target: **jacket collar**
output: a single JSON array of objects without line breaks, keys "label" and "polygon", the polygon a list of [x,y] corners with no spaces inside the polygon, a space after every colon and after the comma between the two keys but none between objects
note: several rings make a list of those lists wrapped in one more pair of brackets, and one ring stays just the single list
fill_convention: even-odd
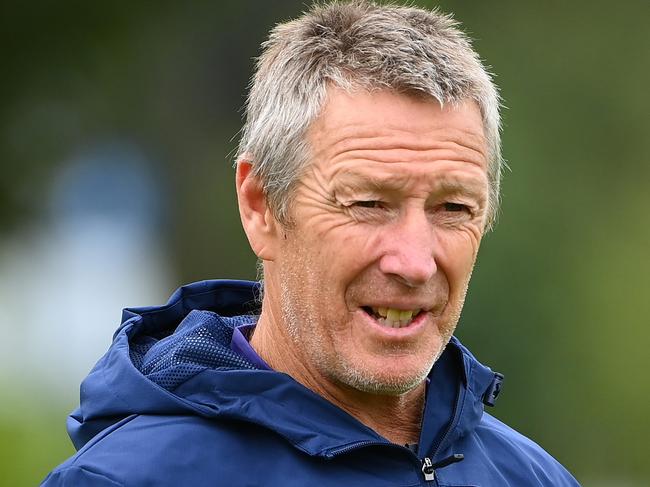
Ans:
[{"label": "jacket collar", "polygon": [[[308,455],[329,456],[346,449],[369,444],[388,444],[387,440],[347,413],[301,385],[286,374],[270,371],[238,369],[224,370],[212,367],[205,367],[171,392],[158,385],[142,374],[130,359],[134,343],[146,337],[170,334],[192,310],[205,310],[224,316],[233,316],[252,312],[259,297],[260,283],[241,281],[214,281],[197,282],[177,289],[165,306],[126,309],[123,314],[123,323],[114,336],[113,345],[82,385],[82,406],[71,415],[68,426],[75,445],[84,443],[106,425],[130,414],[192,414],[200,416],[248,421],[275,431]],[[457,339],[452,338],[444,354],[457,364],[458,376],[448,378],[459,385],[454,417],[441,449],[475,428],[483,413],[483,395],[489,390],[495,375],[490,369],[480,364]],[[436,393],[434,385],[429,388],[427,402],[433,401]],[[227,319],[220,319],[219,326],[228,327]],[[426,427],[428,417],[424,417],[423,431],[429,431]],[[431,438],[423,438],[422,442],[431,442]]]}]

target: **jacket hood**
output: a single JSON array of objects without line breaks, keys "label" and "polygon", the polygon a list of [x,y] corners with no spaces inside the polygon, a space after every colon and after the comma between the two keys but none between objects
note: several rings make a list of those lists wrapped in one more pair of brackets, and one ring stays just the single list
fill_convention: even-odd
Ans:
[{"label": "jacket hood", "polygon": [[[331,456],[355,444],[389,442],[345,412],[301,385],[286,374],[260,369],[230,349],[234,326],[256,322],[260,290],[259,282],[214,280],[198,282],[179,288],[164,306],[126,309],[112,344],[81,385],[81,404],[68,418],[67,429],[75,447],[79,449],[104,429],[134,414],[165,415],[196,415],[208,418],[236,419],[251,422],[272,429],[309,455]],[[491,404],[499,393],[501,376],[481,364],[453,337],[438,363],[453,363],[460,386],[452,423],[443,441],[449,443],[473,430],[481,419],[484,403]],[[423,427],[423,439],[428,428],[426,419],[436,400],[436,378],[432,370]],[[314,421],[326,426],[315,427]]]}]

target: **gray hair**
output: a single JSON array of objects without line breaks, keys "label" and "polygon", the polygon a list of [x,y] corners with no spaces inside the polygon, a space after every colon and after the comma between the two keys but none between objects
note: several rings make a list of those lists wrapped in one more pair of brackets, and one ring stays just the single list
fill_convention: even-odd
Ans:
[{"label": "gray hair", "polygon": [[471,42],[451,16],[438,11],[391,4],[380,5],[366,0],[349,2],[336,1],[314,5],[298,19],[275,26],[264,44],[251,85],[246,107],[246,119],[239,148],[239,160],[245,160],[253,164],[253,172],[261,181],[271,211],[280,222],[288,223],[292,189],[311,159],[305,133],[321,112],[327,96],[327,88],[332,85],[348,91],[386,89],[396,92],[428,96],[443,104],[456,104],[463,100],[473,99],[481,110],[488,151],[489,204],[488,227],[494,220],[498,209],[501,168],[499,96],[491,76],[472,47]]}]

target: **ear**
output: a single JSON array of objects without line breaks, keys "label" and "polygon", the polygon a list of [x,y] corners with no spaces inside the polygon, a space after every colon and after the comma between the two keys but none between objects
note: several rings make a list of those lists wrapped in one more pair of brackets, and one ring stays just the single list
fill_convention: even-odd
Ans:
[{"label": "ear", "polygon": [[236,170],[236,188],[240,215],[243,227],[253,251],[260,259],[267,261],[275,261],[278,241],[278,229],[279,225],[268,206],[261,182],[252,172],[252,163],[241,158],[237,163]]}]

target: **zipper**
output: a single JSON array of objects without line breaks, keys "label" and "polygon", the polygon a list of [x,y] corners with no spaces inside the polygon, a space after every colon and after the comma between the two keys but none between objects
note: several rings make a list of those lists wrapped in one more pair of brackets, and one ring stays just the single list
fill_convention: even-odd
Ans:
[{"label": "zipper", "polygon": [[379,446],[395,448],[408,452],[409,457],[421,472],[426,482],[435,482],[435,473],[436,469],[445,467],[449,465],[464,460],[463,454],[454,454],[438,462],[433,463],[430,457],[425,457],[421,460],[413,451],[406,447],[394,443],[378,441],[372,441],[368,440],[355,443],[329,451],[325,456],[330,459],[357,449],[369,446]]},{"label": "zipper", "polygon": [[459,389],[454,404],[452,412],[452,419],[439,442],[434,446],[433,451],[430,457],[423,457],[421,470],[424,477],[425,481],[435,481],[435,475],[436,469],[443,468],[451,464],[459,462],[464,459],[464,455],[455,453],[433,464],[432,458],[436,457],[452,431],[458,423],[459,419],[458,415],[460,404],[464,399],[466,392],[462,385],[459,385]]},{"label": "zipper", "polygon": [[431,481],[435,480],[435,470],[432,462],[429,457],[425,457],[423,461],[422,468],[422,472],[424,476],[425,481]]},{"label": "zipper", "polygon": [[356,449],[369,446],[378,446],[395,448],[408,453],[411,459],[413,459],[420,467],[420,460],[412,450],[404,446],[386,441],[375,441],[370,440],[366,441],[361,441],[346,446],[333,449],[324,455],[328,458],[332,458]]},{"label": "zipper", "polygon": [[464,401],[465,396],[466,392],[462,385],[459,385],[459,389],[454,406],[452,412],[452,419],[448,425],[446,430],[444,434],[438,443],[434,446],[433,451],[431,458],[435,458],[438,454],[443,444],[445,443],[451,432],[457,425],[460,418],[458,417],[460,404]]},{"label": "zipper", "polygon": [[426,481],[435,481],[435,474],[436,470],[461,461],[465,458],[463,454],[453,454],[449,456],[434,464],[429,457],[424,457],[422,465],[422,472]]},{"label": "zipper", "polygon": [[326,453],[326,457],[330,459],[357,449],[369,446],[379,446],[395,448],[407,452],[410,459],[422,474],[427,482],[434,480],[435,476],[434,467],[438,468],[438,464],[433,464],[430,458],[426,457],[421,460],[413,451],[406,447],[394,443],[377,441],[362,441],[338,448]]},{"label": "zipper", "polygon": [[431,460],[437,456],[437,455],[451,432],[456,426],[459,420],[458,414],[461,402],[464,401],[466,390],[460,385],[458,391],[452,412],[452,419],[440,441],[434,446],[432,455],[421,459],[411,450],[407,447],[385,441],[374,441],[370,440],[357,442],[352,444],[329,451],[326,455],[327,458],[332,458],[356,449],[368,446],[386,446],[396,448],[407,451],[409,456],[418,467],[426,482],[435,482],[435,473],[436,469],[445,467],[449,465],[464,460],[464,454],[453,454],[435,463]]}]

